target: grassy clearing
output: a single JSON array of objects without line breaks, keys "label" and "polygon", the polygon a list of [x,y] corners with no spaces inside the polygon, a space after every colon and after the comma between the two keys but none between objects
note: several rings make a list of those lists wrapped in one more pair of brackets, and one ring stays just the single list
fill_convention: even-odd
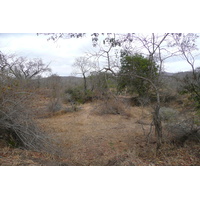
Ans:
[{"label": "grassy clearing", "polygon": [[45,114],[45,106],[48,99],[41,98],[39,102],[41,108],[37,121],[41,128],[56,139],[58,147],[61,150],[58,154],[54,155],[18,149],[14,149],[7,147],[2,143],[0,150],[0,165],[52,165],[89,166],[87,165],[100,166],[113,166],[117,165],[124,166],[153,166],[158,165],[171,166],[184,165],[182,166],[200,165],[200,149],[199,144],[191,144],[188,142],[182,147],[178,147],[172,144],[167,143],[163,144],[162,148],[156,155],[156,148],[155,139],[153,133],[151,135],[149,144],[146,143],[146,137],[149,131],[151,120],[151,107],[129,107],[128,109],[129,115],[113,114],[99,114],[96,111],[103,102],[93,102],[82,105],[78,111],[74,112],[59,112],[52,115]]},{"label": "grassy clearing", "polygon": [[[40,122],[46,130],[50,130],[51,133],[60,139],[60,145],[63,150],[62,157],[68,159],[72,165],[149,165],[199,165],[199,146],[197,145],[192,147],[188,144],[182,148],[178,148],[171,144],[164,144],[162,150],[156,155],[156,146],[153,134],[151,136],[150,144],[146,145],[146,136],[149,130],[151,121],[151,109],[149,108],[142,109],[141,107],[130,107],[131,118],[121,115],[113,115],[109,114],[103,115],[94,114],[95,103],[92,103],[83,105],[81,110],[77,112],[69,113],[54,117],[41,119]],[[195,155],[191,153],[195,151]]]}]

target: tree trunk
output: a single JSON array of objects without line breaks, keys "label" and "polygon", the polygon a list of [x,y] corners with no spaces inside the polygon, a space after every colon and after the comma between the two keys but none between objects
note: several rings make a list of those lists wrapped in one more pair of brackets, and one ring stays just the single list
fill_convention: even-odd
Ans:
[{"label": "tree trunk", "polygon": [[160,104],[157,104],[155,108],[153,116],[153,120],[155,128],[156,140],[157,146],[157,150],[160,149],[162,142],[162,125],[159,112],[160,108]]},{"label": "tree trunk", "polygon": [[157,104],[154,111],[154,114],[153,118],[155,127],[155,131],[157,143],[157,150],[160,149],[162,142],[162,124],[160,116],[160,96],[158,90],[156,91],[157,93]]},{"label": "tree trunk", "polygon": [[162,125],[160,115],[160,96],[158,88],[156,86],[150,79],[136,75],[134,76],[142,79],[145,80],[146,80],[152,85],[155,90],[156,94],[156,96],[157,100],[156,105],[154,109],[153,117],[153,121],[155,128],[156,141],[157,145],[157,150],[160,149],[162,142]]},{"label": "tree trunk", "polygon": [[86,95],[87,88],[87,84],[85,75],[83,75],[84,81],[84,94]]}]

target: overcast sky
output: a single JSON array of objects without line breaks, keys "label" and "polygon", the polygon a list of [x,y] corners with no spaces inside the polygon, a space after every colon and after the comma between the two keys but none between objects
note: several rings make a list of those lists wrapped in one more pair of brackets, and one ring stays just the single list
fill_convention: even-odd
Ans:
[{"label": "overcast sky", "polygon": [[[46,63],[51,62],[50,66],[52,70],[52,72],[62,76],[69,76],[73,73],[72,65],[76,57],[82,56],[85,52],[93,49],[91,38],[90,36],[82,38],[76,39],[61,39],[56,42],[52,41],[47,41],[48,36],[42,35],[37,36],[37,34],[32,34],[28,33],[24,34],[18,33],[11,33],[7,34],[3,32],[0,36],[0,50],[4,53],[14,53],[20,56],[24,56],[30,58],[41,58]],[[173,59],[165,63],[165,71],[170,72],[174,72],[185,71],[190,70],[190,66],[184,61],[180,61],[180,59]],[[197,65],[199,64],[197,61]]]},{"label": "overcast sky", "polygon": [[36,34],[23,34],[19,33],[15,34],[14,33],[10,34],[4,34],[0,34],[0,50],[5,53],[14,53],[20,56],[24,56],[30,58],[40,58],[46,63],[51,62],[50,67],[52,68],[52,72],[64,76],[71,75],[72,71],[72,67],[71,66],[75,58],[83,55],[88,49],[92,48],[91,39],[92,38],[72,39],[58,40],[57,42],[47,41],[48,36],[41,35],[37,36]]}]

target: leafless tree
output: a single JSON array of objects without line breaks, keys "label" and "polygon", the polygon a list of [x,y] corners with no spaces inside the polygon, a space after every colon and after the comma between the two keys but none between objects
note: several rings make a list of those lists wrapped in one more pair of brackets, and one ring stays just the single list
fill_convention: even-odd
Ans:
[{"label": "leafless tree", "polygon": [[[155,78],[150,76],[149,78],[138,76],[137,74],[133,74],[133,76],[146,80],[153,88],[156,94],[156,105],[154,108],[153,117],[153,121],[155,128],[155,133],[157,140],[157,150],[161,147],[162,141],[162,124],[160,114],[160,86],[160,81],[159,76],[162,72],[163,64],[166,59],[175,55],[175,52],[171,52],[167,50],[168,41],[166,40],[168,39],[170,35],[169,33],[165,33],[160,35],[152,33],[152,34],[146,36],[142,35],[134,35],[134,40],[138,42],[139,42],[139,48],[142,50],[140,51],[145,50],[148,56],[150,61],[156,61],[156,62],[159,66],[159,73],[158,78]],[[149,66],[150,68],[151,70],[151,66]]]},{"label": "leafless tree", "polygon": [[8,65],[7,60],[7,56],[5,55],[1,52],[0,53],[0,71],[3,72],[4,72],[4,71]]},{"label": "leafless tree", "polygon": [[79,75],[81,75],[83,77],[84,81],[84,92],[86,95],[87,87],[87,77],[90,73],[93,68],[95,67],[95,63],[91,61],[86,57],[80,57],[76,58],[74,63],[73,64],[74,72],[72,73]]},{"label": "leafless tree", "polygon": [[[101,37],[100,38],[98,34],[92,34],[93,40],[93,45],[96,47],[90,51],[86,52],[86,57],[95,61],[95,67],[91,73],[91,77],[92,83],[96,85],[95,87],[98,91],[98,96],[102,99],[103,97],[106,102],[108,97],[109,98],[111,94],[108,89],[109,81],[109,80],[112,76],[112,78],[117,77],[117,73],[119,69],[119,53],[120,51],[119,46],[123,43],[120,39],[121,34],[110,33],[105,35],[107,36],[105,37]],[[124,37],[123,40],[125,40]]]},{"label": "leafless tree", "polygon": [[61,110],[62,106],[62,101],[63,85],[61,79],[62,78],[56,75],[57,74],[53,74],[47,78],[48,85],[49,91],[50,89],[49,96],[50,94],[49,103],[47,106],[48,110],[50,113],[54,113],[60,110]]},{"label": "leafless tree", "polygon": [[16,78],[20,80],[24,79],[29,80],[27,79],[32,79],[38,75],[39,75],[45,72],[50,72],[51,70],[49,67],[49,65],[50,63],[46,65],[46,64],[43,63],[42,59],[32,59],[32,60],[22,57],[15,57],[13,56],[9,64],[8,65],[9,70],[10,74],[14,76]]},{"label": "leafless tree", "polygon": [[[119,35],[117,34],[113,34],[112,40],[104,40],[104,44],[103,48],[99,43],[96,42],[96,47],[100,48],[96,53],[90,54],[99,59],[103,57],[107,60],[107,65],[101,68],[101,71],[108,71],[117,76],[117,69],[121,66],[117,65],[114,65],[114,62],[111,62],[111,51],[117,46],[121,46],[125,45],[125,47],[131,49],[132,41],[136,42],[138,48],[132,48],[137,52],[139,51],[149,56],[150,63],[156,62],[159,66],[159,74],[161,74],[163,66],[164,61],[168,58],[175,55],[176,52],[171,52],[167,50],[168,39],[170,35],[169,33],[159,34],[155,34],[153,33],[146,36],[139,34],[124,34]],[[152,87],[156,94],[157,102],[155,108],[154,106],[153,120],[155,128],[155,132],[157,139],[157,149],[161,148],[162,138],[162,125],[161,120],[159,114],[160,107],[160,103],[159,78],[153,77],[153,66],[149,66],[152,71],[149,77],[142,77],[136,73],[132,73],[131,76],[142,79],[148,82]],[[128,41],[128,46],[126,45]]]},{"label": "leafless tree", "polygon": [[173,41],[169,44],[173,47],[177,48],[177,49],[179,52],[179,56],[185,60],[190,66],[192,70],[193,78],[195,81],[197,77],[196,78],[195,67],[196,69],[195,62],[196,58],[200,56],[199,52],[196,51],[198,50],[196,42],[199,37],[199,35],[194,33],[186,33],[188,34],[180,33],[175,33],[173,34],[172,35]]},{"label": "leafless tree", "polygon": [[101,40],[99,39],[97,40],[96,38],[95,43],[95,49],[93,49],[93,51],[86,52],[86,57],[88,57],[94,59],[96,63],[98,63],[99,68],[97,69],[99,73],[100,72],[109,72],[116,76],[116,74],[119,68],[119,62],[118,64],[119,59],[115,59],[118,58],[119,49],[119,45],[121,45],[118,34],[112,33],[114,34],[109,34],[108,37],[105,38]]},{"label": "leafless tree", "polygon": [[19,147],[26,148],[38,151],[44,150],[45,151],[49,151],[49,150],[53,151],[54,148],[51,139],[50,135],[49,135],[39,127],[35,120],[35,112],[31,106],[32,100],[34,97],[34,93],[29,92],[18,84],[16,84],[16,80],[8,73],[9,67],[12,65],[9,59],[13,57],[12,56],[0,54],[0,60],[1,58],[0,67],[0,127],[0,138],[5,140],[11,145],[15,147]]}]

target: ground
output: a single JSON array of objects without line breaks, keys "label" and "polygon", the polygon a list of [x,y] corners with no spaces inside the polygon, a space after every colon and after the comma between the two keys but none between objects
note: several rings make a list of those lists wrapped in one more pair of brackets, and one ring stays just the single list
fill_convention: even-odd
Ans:
[{"label": "ground", "polygon": [[40,121],[45,129],[46,128],[56,135],[56,137],[60,138],[64,156],[71,159],[77,165],[106,165],[110,159],[114,156],[120,155],[133,150],[135,138],[142,132],[141,125],[135,122],[140,118],[136,115],[140,115],[141,111],[139,108],[133,108],[133,116],[129,118],[125,116],[119,115],[101,115],[95,114],[96,105],[91,103],[83,105],[80,111],[49,118],[45,118]]},{"label": "ground", "polygon": [[178,147],[168,143],[164,144],[159,152],[156,152],[156,146],[153,132],[150,136],[150,141],[147,145],[147,134],[148,134],[151,122],[151,108],[147,107],[144,109],[136,106],[127,108],[128,115],[124,114],[102,114],[98,114],[99,102],[92,102],[81,105],[79,110],[75,112],[58,113],[54,115],[37,119],[39,125],[57,140],[59,152],[55,155],[48,153],[43,153],[7,147],[5,144],[1,143],[0,154],[0,165],[24,165],[39,166],[43,165],[48,166],[78,166],[111,166],[115,165],[130,166],[146,166],[163,165],[168,166],[181,165],[185,166],[196,165],[200,165],[200,149],[199,144],[193,144],[187,143],[182,147]]}]

